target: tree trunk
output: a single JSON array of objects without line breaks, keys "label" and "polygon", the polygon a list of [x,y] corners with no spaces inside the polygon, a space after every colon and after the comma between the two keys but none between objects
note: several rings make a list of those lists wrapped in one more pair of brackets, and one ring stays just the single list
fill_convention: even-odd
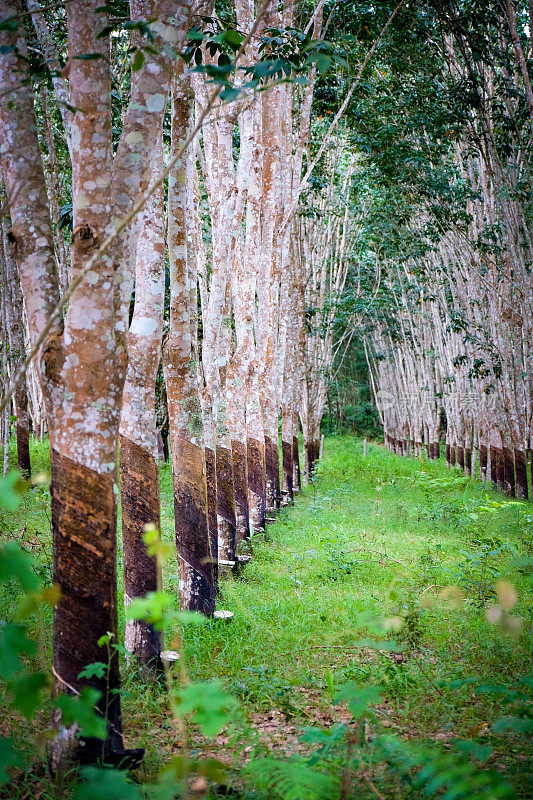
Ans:
[{"label": "tree trunk", "polygon": [[[163,363],[169,414],[174,493],[175,531],[178,558],[180,603],[182,608],[211,615],[215,607],[215,587],[217,552],[213,542],[208,510],[208,479],[211,488],[213,479],[210,469],[207,475],[209,454],[204,454],[204,433],[199,390],[198,359],[192,327],[196,319],[195,290],[197,276],[188,260],[187,241],[189,156],[185,153],[176,164],[169,179],[168,224],[168,240],[171,300],[170,309],[170,333],[163,347]],[[188,133],[191,118],[192,98],[188,88],[175,78],[172,91],[172,120],[171,143],[173,153],[177,153]],[[214,485],[216,491],[216,475]]]},{"label": "tree trunk", "polygon": [[218,541],[219,533],[217,499],[217,471],[216,450],[209,446],[205,446],[204,450],[205,464],[207,499],[207,510],[209,545],[209,554],[208,559],[211,564],[213,585],[217,588],[218,582]]},{"label": "tree trunk", "polygon": [[[60,691],[77,692],[87,683],[102,693],[96,707],[107,721],[108,737],[105,741],[96,740],[86,742],[84,751],[79,754],[82,760],[104,759],[123,750],[121,711],[120,706],[118,653],[112,648],[109,652],[109,666],[104,678],[79,679],[79,674],[87,665],[98,661],[108,663],[107,647],[98,645],[99,638],[111,634],[113,644],[118,642],[116,567],[116,499],[114,489],[117,474],[98,472],[61,454],[53,447],[51,453],[51,503],[54,564],[52,581],[62,589],[60,599],[54,610],[53,645],[54,674]],[[63,758],[65,754],[58,754],[56,761]]]},{"label": "tree trunk", "polygon": [[[130,439],[120,435],[120,473],[124,574],[124,599],[126,606],[136,597],[143,597],[149,592],[157,591],[160,584],[157,573],[157,567],[155,559],[148,556],[143,537],[146,526],[151,525],[160,528],[159,474],[157,464],[153,454]],[[160,668],[159,656],[162,646],[162,634],[144,621],[132,620],[126,622],[124,640],[126,650],[144,664]]]},{"label": "tree trunk", "polygon": [[479,451],[479,456],[480,476],[482,481],[487,481],[487,472],[488,452],[486,444],[480,444]]},{"label": "tree trunk", "polygon": [[[128,368],[123,397],[120,432],[120,477],[124,573],[124,598],[126,606],[135,598],[157,590],[161,583],[155,560],[148,556],[143,537],[146,525],[160,529],[160,506],[159,475],[156,458],[159,452],[156,425],[155,393],[157,375],[160,361],[165,283],[163,208],[163,190],[157,189],[146,205],[137,247],[135,308],[128,336]],[[159,656],[162,645],[162,634],[144,621],[130,619],[125,626],[125,649],[145,664],[157,668],[161,667]],[[159,143],[154,160],[154,173],[159,174],[162,167],[162,151]]]},{"label": "tree trunk", "polygon": [[[275,511],[276,506],[277,490],[277,486],[279,479],[276,474],[276,466],[274,455],[274,444],[271,437],[265,435],[265,457],[266,495],[266,509],[267,513]],[[279,473],[279,465],[278,470]]]},{"label": "tree trunk", "polygon": [[[6,325],[9,344],[9,355],[12,366],[11,371],[12,377],[16,374],[25,360],[23,302],[19,277],[15,260],[11,252],[7,236],[7,226],[0,218],[1,253],[5,266],[5,289],[4,306],[6,318]],[[31,475],[31,465],[29,445],[30,433],[30,420],[28,410],[28,400],[26,376],[17,385],[14,397],[14,407],[16,420],[17,464],[22,475],[28,479]]]},{"label": "tree trunk", "polygon": [[516,472],[516,496],[521,499],[528,499],[527,463],[527,460],[525,451],[515,449],[514,453]]},{"label": "tree trunk", "polygon": [[293,497],[293,448],[292,441],[282,441],[282,467],[283,473],[282,490],[283,494],[287,500],[292,501]]},{"label": "tree trunk", "polygon": [[218,557],[227,560],[235,561],[236,545],[236,518],[234,494],[234,484],[232,450],[217,444],[216,449],[216,482],[218,529]]},{"label": "tree trunk", "polygon": [[[298,436],[297,434],[293,436],[292,445],[292,454],[293,476],[293,492],[301,491],[301,475],[299,455],[299,443]],[[296,431],[298,431],[298,426],[296,426]]]},{"label": "tree trunk", "polygon": [[515,497],[515,476],[513,450],[508,447],[502,447],[502,455],[504,471],[504,490],[510,497]]},{"label": "tree trunk", "polygon": [[234,485],[234,492],[236,523],[236,547],[238,549],[241,542],[249,536],[250,528],[249,512],[247,488],[248,483],[247,474],[247,468],[246,445],[242,442],[238,440],[232,440],[233,475]]}]

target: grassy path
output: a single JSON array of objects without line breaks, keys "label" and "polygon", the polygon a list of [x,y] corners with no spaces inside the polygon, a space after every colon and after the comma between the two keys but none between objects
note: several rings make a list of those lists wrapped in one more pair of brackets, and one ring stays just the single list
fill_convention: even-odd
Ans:
[{"label": "grassy path", "polygon": [[[458,737],[494,747],[489,766],[505,773],[520,797],[527,798],[531,759],[522,739],[511,733],[494,733],[492,723],[507,712],[500,695],[486,690],[487,685],[511,686],[531,671],[530,563],[533,552],[533,505],[513,504],[439,463],[400,458],[377,446],[370,446],[365,460],[358,439],[328,438],[316,482],[301,493],[293,507],[282,510],[265,535],[252,541],[253,558],[239,577],[222,581],[219,606],[234,611],[233,623],[187,627],[185,634],[187,668],[191,681],[219,677],[240,702],[251,728],[266,746],[285,756],[297,751],[301,725],[329,725],[347,718],[342,706],[332,707],[330,689],[350,681],[380,685],[383,692],[367,736],[372,737],[374,727],[399,734],[403,739],[438,741],[448,749]],[[166,695],[157,684],[145,684],[133,668],[125,666],[125,725],[130,743],[148,748],[144,770],[148,778],[181,744],[168,720]],[[50,557],[45,487],[32,490],[32,497],[10,523],[11,535],[36,545],[45,575]],[[162,466],[163,537],[172,542],[172,499],[170,467]],[[198,753],[227,754],[240,749],[226,733],[209,746],[198,739]],[[165,570],[165,588],[177,594],[177,566],[172,560]],[[499,622],[487,620],[487,606],[508,605],[501,616]],[[46,456],[37,448],[35,455],[46,469]],[[401,651],[387,649],[386,641],[402,647]],[[410,797],[396,790],[386,797]]]}]

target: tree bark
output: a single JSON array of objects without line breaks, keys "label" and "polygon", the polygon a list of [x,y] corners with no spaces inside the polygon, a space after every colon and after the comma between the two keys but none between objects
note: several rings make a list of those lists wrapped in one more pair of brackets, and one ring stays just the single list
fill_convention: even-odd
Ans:
[{"label": "tree bark", "polygon": [[479,452],[479,456],[480,476],[482,481],[486,481],[487,477],[487,472],[488,452],[486,444],[480,444]]},{"label": "tree bark", "polygon": [[[143,537],[146,526],[160,527],[159,473],[157,465],[158,447],[155,400],[157,375],[160,361],[165,283],[163,204],[163,190],[157,189],[146,205],[137,246],[135,308],[128,335],[128,368],[123,396],[120,431],[120,486],[121,492],[125,606],[135,598],[157,590],[161,584],[155,560],[148,556]],[[140,661],[156,669],[162,668],[159,657],[162,645],[162,634],[142,620],[129,620],[125,627],[125,648]],[[154,156],[154,173],[159,174],[163,164],[161,142]]]},{"label": "tree bark", "polygon": [[522,450],[515,449],[514,454],[516,473],[516,496],[521,499],[528,499],[527,461],[526,453]]},{"label": "tree bark", "polygon": [[504,490],[509,496],[514,497],[516,492],[515,485],[515,475],[513,451],[508,447],[502,447],[502,455],[504,471]]},{"label": "tree bark", "polygon": [[[25,356],[24,333],[24,317],[23,302],[17,266],[10,249],[7,237],[7,225],[0,219],[0,228],[2,255],[5,267],[5,296],[4,300],[7,334],[9,342],[9,358],[12,364],[11,375],[16,374],[23,363]],[[28,398],[26,376],[17,385],[14,397],[14,408],[16,419],[17,464],[22,475],[28,479],[31,475],[31,463],[29,446],[30,436],[30,420],[28,410]]]}]

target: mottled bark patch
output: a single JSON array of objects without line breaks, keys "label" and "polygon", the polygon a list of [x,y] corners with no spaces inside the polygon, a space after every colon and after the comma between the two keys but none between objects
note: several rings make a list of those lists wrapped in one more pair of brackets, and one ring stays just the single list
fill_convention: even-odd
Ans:
[{"label": "mottled bark patch", "polygon": [[[117,642],[116,551],[116,507],[112,474],[99,474],[51,449],[52,480],[51,487],[54,569],[54,582],[59,585],[61,596],[54,612],[53,646],[55,678],[61,692],[78,692],[85,683],[103,692],[97,709],[107,717],[109,734],[105,743],[99,744],[106,751],[122,751],[122,731],[119,696],[111,691],[119,688],[118,654],[113,650],[106,680],[95,677],[88,680],[79,680],[78,675],[87,665],[97,661],[108,662],[106,647],[99,647],[97,641],[110,631]],[[109,690],[107,709],[105,689]]]},{"label": "mottled bark patch", "polygon": [[83,223],[75,228],[72,233],[71,238],[72,246],[80,253],[87,253],[98,246],[98,236],[91,226],[87,223]]}]

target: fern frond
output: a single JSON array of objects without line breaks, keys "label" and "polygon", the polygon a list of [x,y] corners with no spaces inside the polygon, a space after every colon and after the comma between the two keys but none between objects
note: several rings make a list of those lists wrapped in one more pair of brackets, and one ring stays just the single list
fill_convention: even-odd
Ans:
[{"label": "fern frond", "polygon": [[317,771],[309,766],[305,759],[298,756],[294,756],[285,762],[267,758],[250,761],[245,770],[255,788],[264,792],[270,798],[278,800],[335,800],[338,796],[338,780],[334,777]]}]

